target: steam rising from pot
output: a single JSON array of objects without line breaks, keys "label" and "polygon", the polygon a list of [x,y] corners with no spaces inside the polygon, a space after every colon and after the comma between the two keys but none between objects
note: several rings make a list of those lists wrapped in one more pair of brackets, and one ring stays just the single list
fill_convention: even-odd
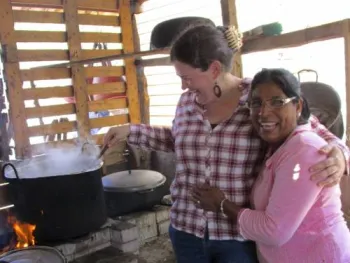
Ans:
[{"label": "steam rising from pot", "polygon": [[[101,165],[101,161],[97,157],[100,151],[98,146],[95,143],[87,142],[68,147],[64,146],[55,148],[46,148],[45,154],[18,162],[15,166],[18,172],[19,178],[34,178],[67,175],[81,173],[91,170],[96,169]],[[6,168],[6,177],[11,178],[15,178],[15,175],[11,168]]]}]

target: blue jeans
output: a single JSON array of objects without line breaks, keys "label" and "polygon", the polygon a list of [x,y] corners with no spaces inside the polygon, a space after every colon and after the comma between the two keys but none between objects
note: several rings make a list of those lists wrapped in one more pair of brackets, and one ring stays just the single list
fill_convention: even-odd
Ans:
[{"label": "blue jeans", "polygon": [[248,241],[242,242],[234,240],[221,241],[217,240],[208,240],[207,232],[204,239],[195,236],[175,229],[170,224],[169,233],[177,261],[177,263],[258,263],[255,244],[254,242]]}]

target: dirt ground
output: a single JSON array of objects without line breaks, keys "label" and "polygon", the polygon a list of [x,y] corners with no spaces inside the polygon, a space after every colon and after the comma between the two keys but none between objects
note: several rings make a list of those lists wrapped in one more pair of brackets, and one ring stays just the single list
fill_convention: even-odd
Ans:
[{"label": "dirt ground", "polygon": [[172,248],[171,243],[168,236],[160,236],[155,240],[148,243],[141,247],[138,254],[128,253],[123,253],[111,246],[107,248],[89,255],[85,256],[74,261],[71,263],[116,263],[114,262],[123,263],[176,263]]},{"label": "dirt ground", "polygon": [[176,263],[175,257],[173,251],[170,239],[167,235],[165,235],[157,238],[157,239],[146,244],[140,248],[139,257],[139,263]]}]

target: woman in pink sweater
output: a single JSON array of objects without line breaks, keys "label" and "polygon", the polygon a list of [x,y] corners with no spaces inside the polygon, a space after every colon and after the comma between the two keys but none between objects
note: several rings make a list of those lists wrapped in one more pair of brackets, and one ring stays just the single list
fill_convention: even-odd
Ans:
[{"label": "woman in pink sweater", "polygon": [[253,80],[248,105],[251,111],[251,117],[253,125],[260,137],[269,144],[270,150],[261,173],[254,186],[251,198],[252,209],[238,207],[233,200],[228,200],[220,189],[204,185],[193,189],[193,199],[199,200],[203,209],[222,213],[233,220],[237,220],[240,234],[244,239],[256,241],[260,263],[345,263],[350,262],[350,233],[343,218],[343,214],[341,210],[340,189],[338,185],[328,188],[320,187],[310,180],[309,167],[325,158],[318,150],[328,143],[312,131],[309,123],[310,113],[307,103],[301,96],[299,83],[292,73],[282,69],[265,69],[258,73]]}]

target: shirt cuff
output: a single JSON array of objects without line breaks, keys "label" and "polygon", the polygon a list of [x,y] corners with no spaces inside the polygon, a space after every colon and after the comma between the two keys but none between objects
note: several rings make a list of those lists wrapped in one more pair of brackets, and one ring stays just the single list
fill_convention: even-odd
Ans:
[{"label": "shirt cuff", "polygon": [[243,233],[243,231],[241,226],[242,220],[241,222],[242,218],[242,215],[247,212],[248,212],[249,209],[245,208],[243,209],[241,209],[238,214],[237,219],[237,228],[238,234],[244,238],[245,239],[247,239]]},{"label": "shirt cuff", "polygon": [[129,135],[127,139],[127,142],[131,144],[139,144],[140,136],[141,138],[141,132],[142,126],[138,124],[130,124],[130,131]]}]

